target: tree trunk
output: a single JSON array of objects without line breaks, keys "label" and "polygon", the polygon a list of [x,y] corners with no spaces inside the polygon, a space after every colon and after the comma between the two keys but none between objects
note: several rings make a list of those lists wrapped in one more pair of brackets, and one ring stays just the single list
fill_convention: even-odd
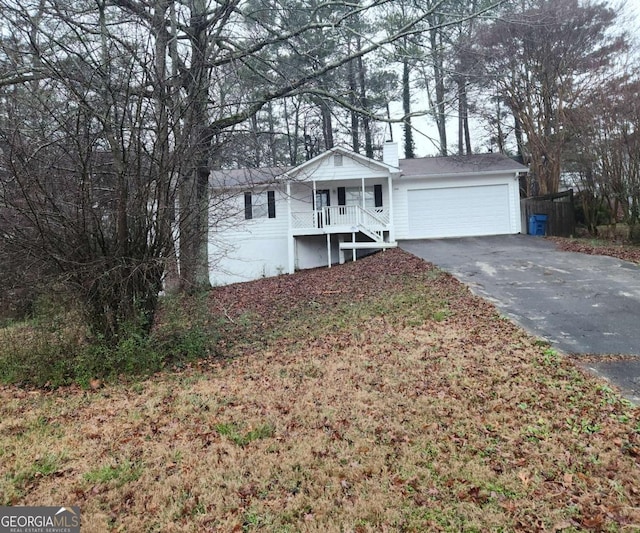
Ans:
[{"label": "tree trunk", "polygon": [[[349,111],[351,126],[351,140],[352,148],[355,153],[360,153],[359,122],[359,118],[357,113],[354,108],[358,106],[357,86],[356,75],[356,69],[355,60],[351,60],[347,65],[347,72],[349,96],[349,102],[352,107]],[[348,48],[348,53],[351,54],[351,41],[349,40],[347,44]]]},{"label": "tree trunk", "polygon": [[334,147],[333,129],[332,122],[332,114],[331,109],[325,100],[320,100],[320,108],[322,117],[323,133],[324,142],[326,151]]},{"label": "tree trunk", "polygon": [[269,139],[270,165],[274,166],[278,163],[278,158],[276,142],[275,123],[274,115],[273,110],[273,102],[269,101],[267,108],[268,114],[269,135]]},{"label": "tree trunk", "polygon": [[470,135],[468,112],[467,87],[467,78],[461,74],[457,80],[458,104],[458,154],[460,155],[472,153]]},{"label": "tree trunk", "polygon": [[208,261],[208,208],[209,155],[213,138],[213,133],[208,125],[209,119],[207,113],[209,82],[207,59],[207,37],[206,30],[207,4],[206,0],[194,0],[191,6],[190,32],[188,32],[192,53],[187,90],[189,100],[186,133],[190,140],[189,144],[191,148],[190,159],[194,163],[183,178],[180,189],[180,268],[182,289],[192,291],[210,287]]},{"label": "tree trunk", "polygon": [[[403,68],[402,75],[402,94],[404,117],[404,146],[405,156],[407,159],[411,159],[415,157],[413,134],[410,112],[411,114],[410,70],[409,61],[406,52],[405,53],[402,64]],[[406,47],[406,37],[405,39],[405,49]]]},{"label": "tree trunk", "polygon": [[171,169],[174,168],[170,161],[169,116],[169,97],[166,81],[168,77],[166,57],[168,53],[169,34],[166,25],[166,18],[169,7],[169,0],[158,0],[155,5],[152,21],[152,31],[155,38],[155,71],[156,81],[154,87],[154,96],[157,119],[157,140],[154,158],[158,183],[156,198],[158,207],[157,236],[159,245],[165,249],[165,275],[164,290],[169,294],[175,293],[179,287],[179,274],[172,228],[175,218],[175,209],[174,200],[171,190]]},{"label": "tree trunk", "polygon": [[463,83],[460,77],[456,81],[457,85],[458,99],[458,155],[464,155],[464,106],[462,98],[462,85]]},{"label": "tree trunk", "polygon": [[[368,114],[369,108],[366,87],[366,70],[362,57],[358,57],[358,77],[360,93],[359,95],[360,107]],[[374,157],[373,143],[371,127],[371,118],[366,114],[362,117],[365,139],[365,155],[370,158]],[[358,47],[360,47],[360,43],[358,41]]]},{"label": "tree trunk", "polygon": [[439,150],[441,155],[446,156],[447,152],[446,117],[446,111],[445,100],[446,92],[444,75],[443,54],[443,45],[440,33],[441,29],[437,27],[437,21],[430,17],[430,21],[432,26],[429,31],[432,57],[436,99],[435,118],[439,136]]}]

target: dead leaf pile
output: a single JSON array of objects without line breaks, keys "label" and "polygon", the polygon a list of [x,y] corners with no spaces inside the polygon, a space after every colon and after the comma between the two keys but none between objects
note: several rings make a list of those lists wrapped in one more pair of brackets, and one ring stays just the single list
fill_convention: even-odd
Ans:
[{"label": "dead leaf pile", "polygon": [[595,242],[591,239],[575,239],[556,237],[546,237],[555,243],[558,249],[566,251],[577,252],[592,255],[604,255],[640,264],[640,247],[628,244],[622,244]]},{"label": "dead leaf pile", "polygon": [[226,326],[220,334],[220,354],[201,366],[163,374],[135,384],[42,392],[6,387],[0,389],[0,505],[79,505],[86,531],[529,531],[636,531],[640,529],[640,419],[637,411],[609,388],[509,322],[452,277],[397,249],[346,265],[215,289],[208,299],[211,319]]}]

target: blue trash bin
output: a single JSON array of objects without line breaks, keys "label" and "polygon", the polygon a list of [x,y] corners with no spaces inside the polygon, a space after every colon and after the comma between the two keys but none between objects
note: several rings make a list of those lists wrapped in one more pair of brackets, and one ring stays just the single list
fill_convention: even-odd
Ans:
[{"label": "blue trash bin", "polygon": [[536,236],[546,236],[546,227],[548,216],[544,214],[534,214],[529,217],[529,234]]}]

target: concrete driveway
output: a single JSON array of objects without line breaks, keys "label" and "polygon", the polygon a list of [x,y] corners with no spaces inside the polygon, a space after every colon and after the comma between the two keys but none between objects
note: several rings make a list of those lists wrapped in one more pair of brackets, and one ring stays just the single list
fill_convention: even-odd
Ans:
[{"label": "concrete driveway", "polygon": [[[474,293],[491,301],[506,315],[536,336],[546,339],[556,348],[566,353],[584,356],[581,365],[619,386],[628,399],[640,404],[640,267],[634,264],[608,257],[596,256],[556,250],[554,244],[542,238],[525,235],[510,235],[451,239],[403,241],[399,243],[401,248],[438,266],[469,286]],[[602,355],[618,355],[627,357],[613,358]]]}]

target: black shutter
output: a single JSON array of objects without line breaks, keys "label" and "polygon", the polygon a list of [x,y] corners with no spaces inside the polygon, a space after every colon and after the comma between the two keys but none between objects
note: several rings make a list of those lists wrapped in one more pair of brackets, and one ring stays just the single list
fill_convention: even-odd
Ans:
[{"label": "black shutter", "polygon": [[338,201],[338,205],[342,206],[346,205],[346,191],[345,187],[338,187],[337,189]]},{"label": "black shutter", "polygon": [[268,218],[275,218],[276,216],[275,196],[275,192],[273,191],[267,191],[268,209]]},{"label": "black shutter", "polygon": [[251,193],[249,192],[245,192],[244,196],[245,210],[245,219],[250,220],[248,219],[252,219],[252,204]]},{"label": "black shutter", "polygon": [[383,203],[382,190],[382,185],[378,184],[377,184],[375,185],[374,186],[374,197],[375,207],[382,207]]}]

